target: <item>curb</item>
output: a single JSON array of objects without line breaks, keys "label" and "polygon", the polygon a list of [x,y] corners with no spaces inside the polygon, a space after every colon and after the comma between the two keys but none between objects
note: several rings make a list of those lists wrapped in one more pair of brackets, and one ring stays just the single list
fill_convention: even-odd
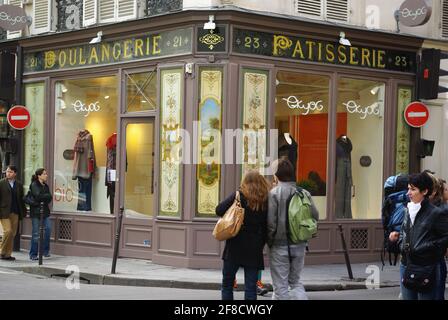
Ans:
[{"label": "curb", "polygon": [[[126,286],[157,287],[184,289],[209,290],[221,290],[221,282],[199,282],[161,279],[133,278],[125,277],[118,275],[107,274],[103,275],[85,272],[80,272],[80,281],[88,284]],[[351,282],[345,280],[338,282],[303,282],[306,291],[333,291],[350,290],[367,289],[366,284],[362,281]],[[7,267],[10,269],[30,274],[33,274],[55,279],[66,279],[70,274],[66,273],[65,269],[42,266],[26,266],[24,267]],[[399,286],[399,281],[395,282],[388,282],[379,284],[381,288],[390,287],[395,287]],[[243,291],[245,286],[241,283],[234,291]],[[264,284],[269,291],[272,291],[272,285],[268,283]]]}]

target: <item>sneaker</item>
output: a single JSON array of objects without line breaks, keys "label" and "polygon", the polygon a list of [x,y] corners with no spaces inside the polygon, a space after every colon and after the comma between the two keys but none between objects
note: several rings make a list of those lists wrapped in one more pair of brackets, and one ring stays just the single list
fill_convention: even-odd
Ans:
[{"label": "sneaker", "polygon": [[49,254],[44,255],[45,258],[50,258],[52,256]]},{"label": "sneaker", "polygon": [[268,290],[266,289],[261,281],[262,280],[258,280],[256,285],[257,285],[256,289],[257,295],[263,296],[268,293]]},{"label": "sneaker", "polygon": [[35,261],[39,259],[37,256],[31,256],[30,259],[31,260]]}]

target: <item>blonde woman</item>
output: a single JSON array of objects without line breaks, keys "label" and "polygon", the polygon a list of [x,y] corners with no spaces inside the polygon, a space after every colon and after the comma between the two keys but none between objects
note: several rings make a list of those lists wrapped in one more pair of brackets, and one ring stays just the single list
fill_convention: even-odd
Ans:
[{"label": "blonde woman", "polygon": [[245,176],[238,191],[234,192],[216,207],[216,213],[219,217],[223,216],[233,203],[238,192],[241,204],[245,211],[244,221],[240,231],[237,236],[226,241],[225,247],[222,258],[223,259],[222,300],[233,300],[233,285],[236,274],[240,266],[244,268],[245,300],[257,300],[256,286],[258,271],[264,269],[263,252],[263,248],[266,242],[266,231],[269,185],[265,178],[256,171],[250,171]]}]

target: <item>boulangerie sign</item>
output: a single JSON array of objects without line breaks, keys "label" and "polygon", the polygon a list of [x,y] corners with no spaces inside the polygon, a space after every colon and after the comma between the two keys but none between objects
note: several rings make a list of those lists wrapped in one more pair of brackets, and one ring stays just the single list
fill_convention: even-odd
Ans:
[{"label": "boulangerie sign", "polygon": [[399,11],[399,20],[403,25],[411,27],[420,26],[426,23],[430,19],[432,11],[432,8],[427,4],[425,0],[406,0],[401,4]]},{"label": "boulangerie sign", "polygon": [[22,30],[28,25],[28,21],[25,10],[20,7],[12,5],[0,5],[0,28],[9,31],[17,31]]}]

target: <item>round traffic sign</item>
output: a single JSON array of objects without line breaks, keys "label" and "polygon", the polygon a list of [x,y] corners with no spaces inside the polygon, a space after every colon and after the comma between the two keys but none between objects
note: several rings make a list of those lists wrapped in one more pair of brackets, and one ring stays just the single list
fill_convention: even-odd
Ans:
[{"label": "round traffic sign", "polygon": [[30,124],[31,118],[30,114],[28,110],[25,106],[17,105],[16,105],[9,110],[7,114],[7,120],[11,127],[18,130],[22,130],[24,129]]},{"label": "round traffic sign", "polygon": [[429,110],[426,105],[420,102],[416,101],[417,102],[412,102],[405,108],[404,113],[404,117],[406,122],[409,126],[417,128],[422,126],[425,125],[429,118]]}]

